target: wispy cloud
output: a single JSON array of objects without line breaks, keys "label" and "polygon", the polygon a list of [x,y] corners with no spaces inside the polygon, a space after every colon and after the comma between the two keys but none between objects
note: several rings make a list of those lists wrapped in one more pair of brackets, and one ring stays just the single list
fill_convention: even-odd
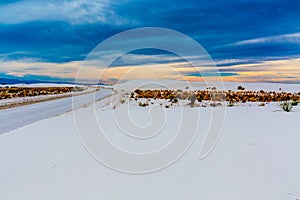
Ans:
[{"label": "wispy cloud", "polygon": [[0,62],[0,73],[4,73],[20,77],[30,74],[31,75],[44,75],[57,77],[66,78],[74,78],[76,73],[79,68],[80,64],[80,62],[75,62],[77,61],[62,64],[48,63],[30,59],[23,59],[25,60],[13,61],[4,61]]},{"label": "wispy cloud", "polygon": [[[247,80],[257,78],[257,80],[268,80],[272,77],[280,79],[281,75],[285,79],[299,72],[300,62],[295,59],[300,57],[300,32],[299,26],[300,14],[299,9],[300,1],[261,1],[257,0],[249,1],[232,0],[215,3],[209,0],[197,1],[190,1],[184,4],[179,0],[165,0],[163,4],[168,6],[162,6],[162,0],[133,0],[127,1],[93,0],[50,0],[46,1],[34,0],[0,1],[0,72],[13,74],[20,76],[28,74],[45,75],[65,77],[74,77],[78,68],[86,55],[100,43],[111,36],[132,28],[149,26],[170,28],[188,35],[201,44],[215,61],[221,72],[226,73],[239,73],[238,80]],[[154,51],[143,54],[127,54],[114,61],[107,77],[116,78],[128,69],[142,65],[142,68],[136,68],[140,77],[150,76],[150,68],[142,73],[146,66],[153,66],[153,76],[168,76],[163,69],[169,67],[180,73],[193,73],[192,67],[184,60],[176,56],[164,54],[159,55]],[[114,53],[100,52],[105,54],[102,59],[90,60],[86,69],[86,78],[94,77],[104,63],[104,59],[112,58]],[[199,57],[190,58],[198,63]],[[237,77],[232,76],[226,78],[236,79]],[[205,67],[200,70],[210,70]],[[171,39],[166,37],[166,41]]]},{"label": "wispy cloud", "polygon": [[265,61],[259,63],[243,64],[238,64],[234,66],[225,66],[219,69],[220,74],[216,74],[216,71],[209,67],[190,68],[187,63],[181,62],[159,63],[151,63],[138,66],[134,65],[127,65],[111,67],[106,69],[102,67],[100,62],[90,61],[85,62],[83,66],[81,62],[77,61],[57,64],[44,62],[24,60],[22,61],[10,61],[0,63],[0,73],[21,77],[28,75],[43,76],[48,76],[62,78],[76,78],[76,74],[82,65],[80,79],[90,80],[92,81],[97,79],[101,76],[101,80],[106,81],[113,79],[120,79],[124,80],[140,78],[168,78],[181,80],[186,79],[193,81],[201,81],[201,77],[193,75],[198,72],[207,77],[212,78],[218,75],[223,76],[223,81],[237,81],[241,82],[246,81],[253,82],[257,81],[266,82],[300,82],[300,72],[299,74],[300,59],[283,60]]},{"label": "wispy cloud", "polygon": [[110,4],[108,0],[103,0],[91,1],[87,0],[69,1],[48,1],[28,0],[23,1],[19,1],[12,3],[8,4],[0,5],[0,23],[5,24],[14,24],[30,22],[35,21],[65,21],[71,24],[101,23],[109,22],[112,18],[114,14],[112,10],[108,8],[112,5]]},{"label": "wispy cloud", "polygon": [[233,44],[234,45],[248,45],[255,44],[272,43],[295,43],[300,44],[300,33],[295,33],[291,34],[286,34],[273,36],[257,38],[253,39],[240,41]]}]

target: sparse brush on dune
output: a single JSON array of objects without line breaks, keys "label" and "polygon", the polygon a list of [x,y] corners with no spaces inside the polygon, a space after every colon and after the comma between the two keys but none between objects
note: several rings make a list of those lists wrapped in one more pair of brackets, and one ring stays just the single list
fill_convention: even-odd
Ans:
[{"label": "sparse brush on dune", "polygon": [[291,103],[292,106],[297,106],[299,102],[294,100],[292,100]]},{"label": "sparse brush on dune", "polygon": [[233,101],[229,101],[227,105],[229,107],[234,107],[234,102]]},{"label": "sparse brush on dune", "polygon": [[216,101],[222,101],[227,100],[225,101],[244,102],[242,103],[251,102],[278,102],[291,100],[296,101],[295,103],[300,101],[300,97],[299,93],[279,92],[270,91],[268,92],[263,90],[257,91],[244,91],[246,90],[232,91],[230,90],[226,92],[225,91],[205,90],[200,90],[192,92],[177,90],[136,90],[135,93],[136,93],[135,97],[136,99],[141,98],[167,99],[171,100],[177,98],[181,100],[186,99],[192,100],[192,95],[195,95],[198,102],[213,100]]},{"label": "sparse brush on dune", "polygon": [[84,90],[83,88],[79,87],[75,86],[77,87],[48,87],[28,88],[24,88],[10,87],[0,88],[0,99],[7,99],[19,97],[30,97],[42,95],[51,95],[62,94],[72,92],[79,92]]},{"label": "sparse brush on dune", "polygon": [[283,111],[287,112],[291,112],[293,107],[293,106],[291,102],[292,101],[285,101],[279,105],[281,106],[281,107]]}]

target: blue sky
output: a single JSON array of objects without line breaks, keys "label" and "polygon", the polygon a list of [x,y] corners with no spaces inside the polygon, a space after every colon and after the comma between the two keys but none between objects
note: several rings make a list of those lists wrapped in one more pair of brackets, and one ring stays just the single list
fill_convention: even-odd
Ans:
[{"label": "blue sky", "polygon": [[[300,82],[300,1],[294,0],[245,0],[241,1],[233,0],[199,1],[157,0],[109,1],[103,0],[91,1],[87,0],[69,1],[61,1],[51,0],[46,2],[34,0],[14,1],[0,1],[0,75],[19,77],[34,75],[45,77],[73,78],[80,63],[93,48],[101,42],[111,36],[125,30],[141,27],[160,27],[172,29],[183,33],[193,38],[203,46],[215,62],[222,73],[232,74],[232,76],[226,76],[226,80],[231,81],[296,82]],[[119,67],[118,71],[141,64],[146,65],[151,59],[151,65],[156,65],[161,68],[165,64],[178,63],[184,65],[183,60],[170,53],[153,50],[133,52],[115,62],[114,67]],[[188,78],[194,74],[184,70],[180,72]],[[114,74],[109,78],[114,79],[119,77]],[[194,76],[192,80],[197,80],[198,76]]]}]

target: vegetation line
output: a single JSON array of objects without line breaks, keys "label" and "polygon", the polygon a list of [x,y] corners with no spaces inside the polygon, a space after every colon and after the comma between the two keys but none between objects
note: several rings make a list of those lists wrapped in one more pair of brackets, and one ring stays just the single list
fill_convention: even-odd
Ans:
[{"label": "vegetation line", "polygon": [[0,110],[8,109],[28,105],[39,103],[55,100],[66,98],[70,98],[69,97],[82,95],[92,93],[99,90],[100,89],[97,89],[95,90],[83,92],[82,93],[80,92],[77,94],[69,94],[61,96],[49,96],[48,98],[42,99],[34,99],[26,101],[20,102],[11,103],[3,105],[0,105]]}]

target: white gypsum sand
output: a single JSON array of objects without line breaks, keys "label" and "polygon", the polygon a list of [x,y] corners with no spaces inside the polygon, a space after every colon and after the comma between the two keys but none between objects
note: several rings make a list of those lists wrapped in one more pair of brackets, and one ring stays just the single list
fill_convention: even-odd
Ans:
[{"label": "white gypsum sand", "polygon": [[[138,101],[121,96],[122,90],[117,95],[113,96],[113,102],[108,98],[86,108],[82,108],[78,112],[92,112],[96,108],[96,113],[106,134],[116,145],[129,151],[137,151],[148,152],[161,147],[170,141],[175,135],[180,125],[181,109],[198,109],[200,114],[199,128],[196,139],[187,153],[170,167],[153,173],[141,175],[132,175],[118,172],[106,167],[94,159],[85,149],[80,142],[71,113],[37,122],[25,127],[0,136],[0,190],[1,200],[25,200],[30,199],[57,200],[108,199],[155,199],[159,200],[174,199],[220,199],[224,200],[239,199],[247,200],[258,199],[300,199],[300,162],[298,158],[300,150],[300,107],[296,106],[291,113],[280,111],[279,103],[270,103],[263,107],[259,107],[256,103],[249,103],[226,109],[225,123],[221,138],[212,153],[203,160],[199,160],[197,156],[211,117],[211,109],[219,109],[209,107],[203,108],[196,107],[192,108],[184,101],[167,109],[163,106],[169,102],[162,100],[152,100],[148,107],[138,107]],[[137,141],[127,136],[117,127],[113,114],[128,112],[127,105],[131,117],[137,126],[147,126],[156,115],[164,113],[166,122],[160,134],[150,140],[143,140]],[[296,85],[291,86],[283,84],[260,84],[232,83],[232,88],[242,85],[248,89],[256,89],[274,90],[281,86],[285,90],[297,90]],[[138,87],[139,81],[132,81],[117,87],[129,91],[134,88]],[[174,83],[174,88],[183,83]],[[124,98],[125,102],[121,103],[119,98]]]}]

